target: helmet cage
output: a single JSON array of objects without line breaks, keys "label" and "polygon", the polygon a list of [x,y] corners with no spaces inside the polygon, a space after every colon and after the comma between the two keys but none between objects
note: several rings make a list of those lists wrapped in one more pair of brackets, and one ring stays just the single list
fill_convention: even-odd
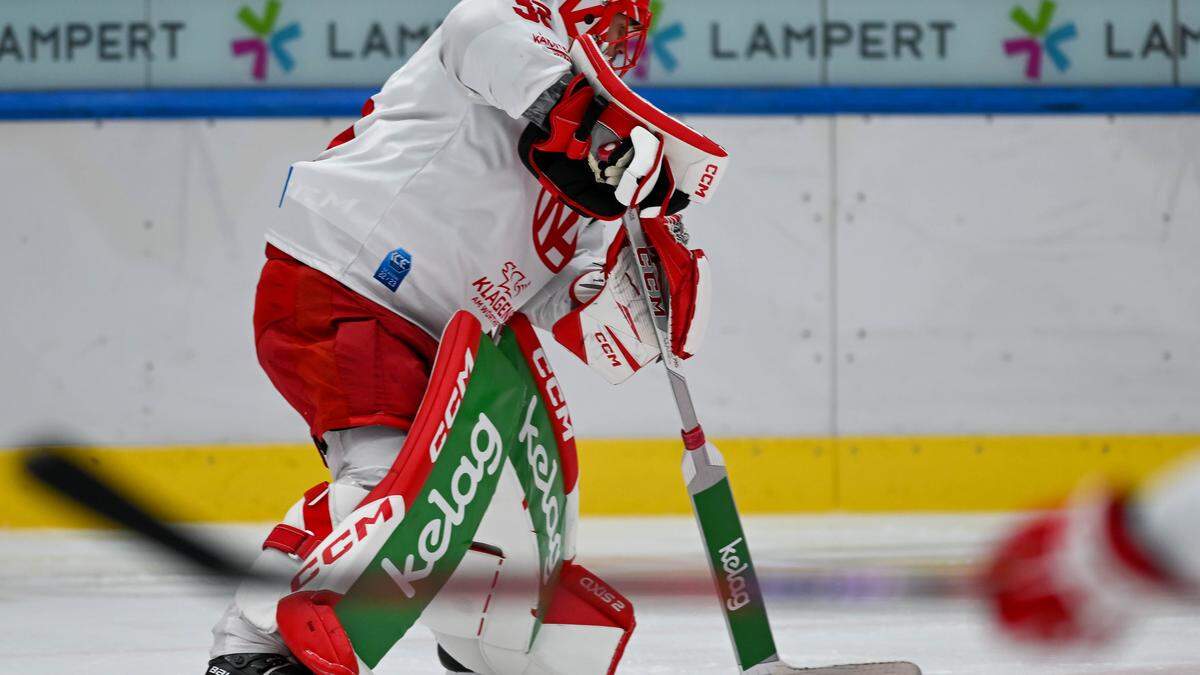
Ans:
[{"label": "helmet cage", "polygon": [[[607,54],[616,50],[611,62],[619,77],[636,67],[647,45],[647,33],[653,19],[648,0],[568,0],[560,8],[568,33],[574,40],[583,35],[592,35],[603,53]],[[630,23],[626,34],[612,41],[607,38],[613,22],[618,15],[625,15]]]}]

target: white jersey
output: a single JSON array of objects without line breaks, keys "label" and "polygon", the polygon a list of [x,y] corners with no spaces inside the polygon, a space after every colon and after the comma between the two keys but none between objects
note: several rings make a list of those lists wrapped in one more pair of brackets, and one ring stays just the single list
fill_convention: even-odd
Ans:
[{"label": "white jersey", "polygon": [[417,324],[436,338],[457,309],[469,310],[487,326],[502,324],[519,308],[544,328],[569,310],[569,282],[597,256],[603,234],[602,223],[588,223],[543,190],[518,157],[517,143],[528,122],[522,117],[539,96],[570,72],[567,36],[551,26],[550,15],[528,10],[541,4],[506,0],[463,0],[408,63],[394,74],[373,98],[373,110],[355,124],[353,139],[291,167],[279,217],[266,236],[272,245]]}]

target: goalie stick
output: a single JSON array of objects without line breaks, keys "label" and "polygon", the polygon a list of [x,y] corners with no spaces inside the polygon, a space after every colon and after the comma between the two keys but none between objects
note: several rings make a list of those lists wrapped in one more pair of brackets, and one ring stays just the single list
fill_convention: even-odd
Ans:
[{"label": "goalie stick", "polygon": [[[684,446],[683,473],[707,553],[710,570],[717,585],[727,626],[742,671],[754,675],[794,673],[842,673],[846,675],[919,675],[920,669],[908,662],[838,666],[834,669],[800,669],[783,663],[778,656],[760,588],[730,487],[723,458],[716,447],[706,441],[678,358],[673,354],[668,312],[662,310],[670,300],[665,275],[660,274],[635,206],[627,211],[622,220],[641,270],[640,286],[654,324],[659,347],[683,427]],[[570,59],[601,98],[618,107],[657,136],[661,140],[663,163],[671,167],[675,188],[695,204],[709,202],[725,173],[729,158],[725,149],[704,135],[658,109],[627,86],[615,72],[592,35],[581,35],[572,43]],[[649,279],[658,279],[658,307],[649,287]]]},{"label": "goalie stick", "polygon": [[[658,268],[657,257],[647,240],[635,209],[630,208],[622,220],[642,273],[639,277],[643,298],[653,319],[663,362],[680,417],[685,448],[682,470],[728,630],[742,672],[751,675],[784,675],[792,672],[813,675],[920,675],[921,671],[915,664],[904,662],[850,664],[819,668],[799,668],[783,662],[778,655],[763,596],[731,489],[728,473],[719,450],[706,439],[697,415],[680,359],[672,352],[669,313],[661,310],[670,300],[665,276]],[[653,291],[662,303],[657,309],[649,279],[658,280],[658,288]]]}]

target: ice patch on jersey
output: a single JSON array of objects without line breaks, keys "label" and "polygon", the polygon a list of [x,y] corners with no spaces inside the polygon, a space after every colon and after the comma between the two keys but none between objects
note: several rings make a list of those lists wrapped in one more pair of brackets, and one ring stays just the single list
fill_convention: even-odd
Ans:
[{"label": "ice patch on jersey", "polygon": [[412,255],[402,248],[397,248],[386,256],[375,273],[374,278],[384,285],[392,292],[396,291],[412,269],[413,263]]}]

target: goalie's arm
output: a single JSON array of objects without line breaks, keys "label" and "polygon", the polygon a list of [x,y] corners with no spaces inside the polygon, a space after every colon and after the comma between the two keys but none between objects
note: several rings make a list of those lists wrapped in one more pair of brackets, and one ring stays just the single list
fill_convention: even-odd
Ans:
[{"label": "goalie's arm", "polygon": [[540,23],[523,18],[515,13],[497,16],[494,3],[468,0],[453,9],[442,24],[441,62],[451,80],[463,88],[471,100],[502,110],[514,119],[521,119],[539,97],[572,72],[570,59],[561,50],[561,38]]}]

